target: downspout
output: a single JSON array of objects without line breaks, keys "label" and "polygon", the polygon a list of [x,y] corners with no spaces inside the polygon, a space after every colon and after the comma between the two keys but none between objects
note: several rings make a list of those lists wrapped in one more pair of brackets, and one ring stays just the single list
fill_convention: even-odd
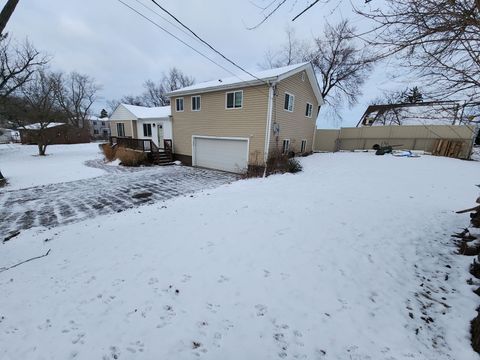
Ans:
[{"label": "downspout", "polygon": [[268,159],[268,155],[270,146],[271,132],[272,125],[273,103],[274,91],[275,83],[269,83],[268,105],[267,112],[266,132],[265,137],[264,159],[264,160],[265,167]]}]

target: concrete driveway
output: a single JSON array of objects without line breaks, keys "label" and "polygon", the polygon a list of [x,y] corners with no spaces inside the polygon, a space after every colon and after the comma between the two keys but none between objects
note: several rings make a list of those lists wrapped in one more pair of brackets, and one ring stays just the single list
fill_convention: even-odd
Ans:
[{"label": "concrete driveway", "polygon": [[38,226],[53,227],[94,217],[103,214],[118,212],[147,203],[153,203],[202,190],[216,187],[237,180],[237,175],[209,170],[178,166],[139,168],[130,168],[107,166],[98,161],[92,161],[87,165],[104,168],[108,173],[101,177],[11,191],[4,189],[0,190],[0,241],[11,232]]}]

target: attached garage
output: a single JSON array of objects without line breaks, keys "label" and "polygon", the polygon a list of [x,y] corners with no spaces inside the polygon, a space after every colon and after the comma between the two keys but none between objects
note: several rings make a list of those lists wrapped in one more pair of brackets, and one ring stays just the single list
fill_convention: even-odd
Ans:
[{"label": "attached garage", "polygon": [[193,136],[192,141],[192,160],[193,166],[195,166],[232,172],[239,173],[245,172],[248,167],[249,140],[244,138],[210,137],[198,136]]}]

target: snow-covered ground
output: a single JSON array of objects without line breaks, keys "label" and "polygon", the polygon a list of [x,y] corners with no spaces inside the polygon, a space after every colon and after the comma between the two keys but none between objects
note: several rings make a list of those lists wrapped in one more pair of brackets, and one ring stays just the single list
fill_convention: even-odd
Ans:
[{"label": "snow-covered ground", "polygon": [[95,177],[106,173],[99,169],[88,167],[83,163],[88,160],[97,159],[102,157],[97,143],[90,143],[88,144],[60,145],[51,145],[47,147],[47,156],[38,156],[38,147],[34,145],[6,144],[0,144],[0,169],[8,181],[8,186],[4,189],[13,190],[55,183],[65,182]]},{"label": "snow-covered ground", "polygon": [[240,181],[200,193],[52,229],[30,229],[1,246],[0,267],[6,267],[51,250],[49,255],[0,273],[0,358],[5,360],[28,359],[333,359],[360,360],[373,359],[478,359],[469,344],[469,324],[480,301],[467,283],[469,258],[456,255],[449,234],[468,224],[468,215],[456,215],[452,211],[471,206],[477,194],[480,165],[475,162],[425,156],[418,158],[379,157],[369,153],[316,154],[302,160],[304,173]]}]

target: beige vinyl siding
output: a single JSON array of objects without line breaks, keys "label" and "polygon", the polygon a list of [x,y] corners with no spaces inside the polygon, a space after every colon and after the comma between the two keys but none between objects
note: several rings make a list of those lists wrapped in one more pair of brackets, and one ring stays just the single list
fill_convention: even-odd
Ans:
[{"label": "beige vinyl siding", "polygon": [[[277,149],[281,151],[284,138],[290,140],[290,150],[299,153],[301,149],[301,143],[303,139],[307,139],[306,151],[308,152],[313,150],[314,133],[316,128],[316,119],[318,115],[318,102],[316,98],[311,85],[305,72],[300,72],[289,77],[281,81],[277,86],[277,94],[274,98],[274,110],[272,116],[272,124],[278,123],[280,130],[278,135],[271,133],[269,153],[271,153]],[[293,113],[284,109],[285,92],[295,96]],[[312,114],[311,118],[305,116],[307,102],[313,105]],[[302,73],[304,73],[304,81],[302,81]]]},{"label": "beige vinyl siding", "polygon": [[249,164],[263,164],[263,155],[265,143],[265,135],[267,118],[268,96],[268,87],[263,85],[245,88],[232,89],[227,91],[243,90],[243,107],[239,109],[226,109],[226,96],[227,90],[203,93],[198,93],[201,97],[201,111],[191,111],[191,99],[195,94],[184,96],[184,112],[175,112],[176,97],[172,98],[174,153],[183,155],[192,156],[192,135],[247,138],[250,140],[249,153]]},{"label": "beige vinyl siding", "polygon": [[110,122],[109,120],[111,132],[111,136],[118,136],[117,131],[117,123],[123,123],[125,128],[125,136],[127,137],[138,138],[137,133],[137,129],[136,120],[111,120]]}]

